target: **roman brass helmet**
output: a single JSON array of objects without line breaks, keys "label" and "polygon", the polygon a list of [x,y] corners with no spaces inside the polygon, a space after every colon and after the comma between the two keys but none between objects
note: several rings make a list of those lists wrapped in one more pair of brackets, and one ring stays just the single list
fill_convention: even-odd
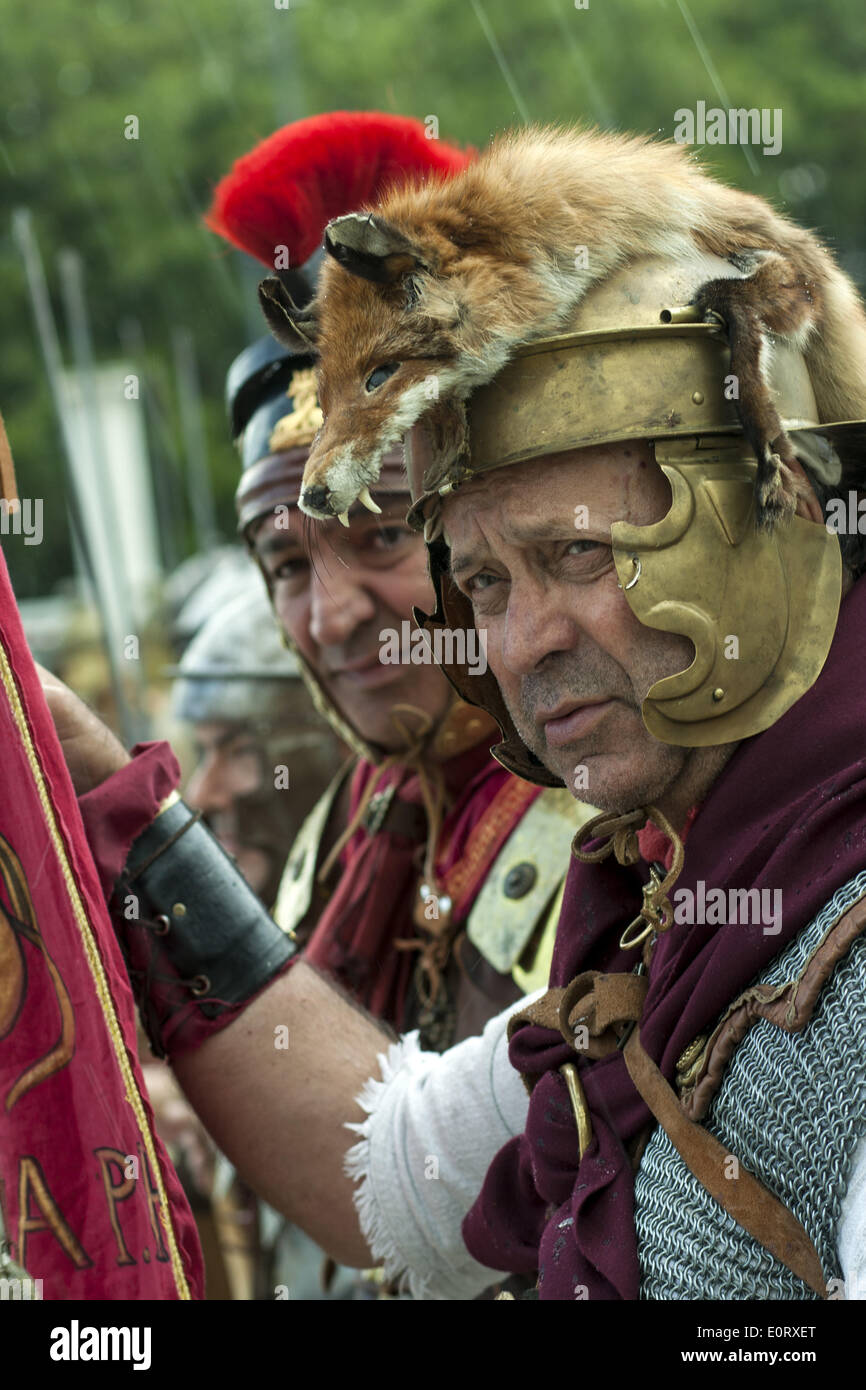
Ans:
[{"label": "roman brass helmet", "polygon": [[[621,522],[611,526],[613,556],[622,591],[636,617],[647,626],[690,637],[696,654],[689,668],[654,684],[642,705],[643,720],[654,737],[669,744],[697,747],[740,740],[770,727],[817,679],[831,646],[841,595],[841,558],[838,537],[819,525],[797,516],[768,533],[755,526],[754,481],[758,462],[744,439],[724,322],[699,320],[691,301],[705,282],[742,273],[726,261],[697,252],[686,263],[651,257],[616,272],[587,294],[576,312],[569,332],[530,344],[468,402],[469,452],[458,461],[437,456],[423,419],[406,438],[406,460],[414,502],[410,518],[425,529],[438,605],[433,616],[415,615],[429,630],[472,626],[471,604],[450,581],[439,513],[442,498],[489,470],[602,443],[647,439],[672,489],[671,509],[658,524],[640,527]],[[770,376],[779,414],[801,460],[822,483],[839,484],[847,458],[863,446],[863,422],[820,423],[805,361],[798,350],[780,341],[774,345]],[[461,695],[495,715],[504,736],[494,755],[509,769],[542,785],[560,785],[518,737],[492,673],[471,676],[462,666],[444,667]]]}]

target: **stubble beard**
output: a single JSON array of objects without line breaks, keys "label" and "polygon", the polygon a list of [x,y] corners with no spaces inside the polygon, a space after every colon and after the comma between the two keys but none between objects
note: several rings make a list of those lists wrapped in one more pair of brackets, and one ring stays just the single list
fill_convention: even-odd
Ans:
[{"label": "stubble beard", "polygon": [[[605,811],[624,812],[645,804],[657,804],[682,776],[693,750],[659,742],[648,732],[641,716],[641,704],[647,692],[658,680],[688,666],[691,656],[681,659],[682,639],[675,638],[676,650],[648,653],[630,674],[611,657],[597,648],[585,653],[559,653],[551,657],[548,669],[525,678],[521,686],[519,709],[506,700],[514,724],[525,745],[562,781],[575,797]],[[535,712],[573,698],[577,700],[613,699],[618,703],[599,725],[572,745],[550,749],[535,719]],[[628,731],[619,736],[610,726],[614,722],[623,725],[623,711],[630,715]]]}]

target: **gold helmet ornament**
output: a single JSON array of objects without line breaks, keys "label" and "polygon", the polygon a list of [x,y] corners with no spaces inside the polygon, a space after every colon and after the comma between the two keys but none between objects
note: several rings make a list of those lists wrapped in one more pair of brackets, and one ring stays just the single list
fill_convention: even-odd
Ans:
[{"label": "gold helmet ornament", "polygon": [[[419,421],[406,437],[406,460],[414,503],[410,519],[425,530],[438,606],[432,616],[415,615],[429,632],[473,626],[472,604],[451,582],[440,514],[442,499],[489,470],[599,444],[648,440],[673,492],[670,510],[657,524],[639,527],[619,521],[610,528],[614,561],[625,599],[641,624],[690,638],[696,651],[690,667],[653,685],[641,708],[649,733],[662,742],[688,747],[722,744],[758,734],[778,720],[817,679],[832,643],[841,596],[840,539],[828,529],[796,515],[766,530],[756,526],[756,457],[746,439],[737,380],[731,374],[727,325],[718,315],[696,307],[702,285],[743,276],[737,264],[698,252],[684,262],[648,257],[612,274],[583,298],[566,333],[530,344],[468,401],[468,451],[451,460],[429,433],[432,418]],[[790,342],[774,341],[768,375],[774,404],[797,456],[818,482],[836,489],[866,438],[864,422],[820,422],[805,358]],[[455,664],[444,668],[463,699],[494,713],[504,737],[494,754],[507,769],[543,785],[562,785],[521,742],[491,671],[480,677]],[[735,636],[738,660],[731,660],[725,645]]]}]

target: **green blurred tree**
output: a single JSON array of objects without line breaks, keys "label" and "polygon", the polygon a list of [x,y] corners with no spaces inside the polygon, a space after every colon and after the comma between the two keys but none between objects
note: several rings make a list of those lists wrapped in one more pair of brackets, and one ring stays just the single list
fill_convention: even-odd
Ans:
[{"label": "green blurred tree", "polygon": [[[3,191],[0,225],[0,397],[25,493],[56,500],[63,487],[60,445],[9,219],[15,206],[30,206],[61,322],[55,257],[67,245],[84,257],[89,308],[99,359],[129,358],[130,344],[139,343],[135,368],[161,408],[162,427],[150,439],[161,473],[181,492],[176,465],[183,453],[172,364],[172,331],[187,328],[194,336],[204,394],[208,449],[223,534],[231,536],[236,463],[227,438],[222,402],[223,375],[231,358],[260,327],[249,272],[200,222],[212,188],[234,159],[285,121],[330,108],[370,108],[439,118],[441,136],[482,146],[495,132],[523,120],[597,123],[672,135],[676,109],[697,103],[782,108],[784,144],[778,157],[721,146],[703,151],[712,169],[744,188],[761,193],[828,237],[853,275],[866,279],[859,182],[866,144],[862,79],[866,38],[858,0],[825,0],[820,8],[783,0],[690,0],[589,0],[584,9],[568,0],[539,0],[532,8],[503,0],[413,0],[412,5],[327,3],[321,0],[265,0],[98,0],[90,6],[47,0],[26,14],[11,0],[0,0],[0,175]],[[19,595],[46,593],[73,567],[69,540],[58,505],[50,507],[50,530],[41,548],[4,540]],[[175,545],[186,554],[194,544],[185,500],[177,496]],[[125,117],[138,117],[138,140],[124,139]]]}]

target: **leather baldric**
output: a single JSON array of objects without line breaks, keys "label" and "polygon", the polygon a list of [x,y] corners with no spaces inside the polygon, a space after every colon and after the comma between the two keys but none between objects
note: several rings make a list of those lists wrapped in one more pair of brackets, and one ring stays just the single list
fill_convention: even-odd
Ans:
[{"label": "leather baldric", "polygon": [[[608,974],[588,970],[574,979],[567,987],[548,990],[547,994],[510,1019],[508,1029],[509,1038],[526,1022],[558,1031],[577,1054],[593,1062],[621,1049],[631,1080],[644,1102],[696,1179],[737,1223],[820,1296],[827,1298],[827,1289],[817,1251],[803,1227],[793,1214],[738,1162],[731,1176],[732,1156],[714,1136],[686,1115],[675,1092],[641,1044],[639,1024],[648,984],[645,974]],[[566,1063],[562,1070],[576,1116],[581,1159],[591,1137],[591,1121],[575,1063]],[[530,1093],[537,1077],[523,1076]]]}]

